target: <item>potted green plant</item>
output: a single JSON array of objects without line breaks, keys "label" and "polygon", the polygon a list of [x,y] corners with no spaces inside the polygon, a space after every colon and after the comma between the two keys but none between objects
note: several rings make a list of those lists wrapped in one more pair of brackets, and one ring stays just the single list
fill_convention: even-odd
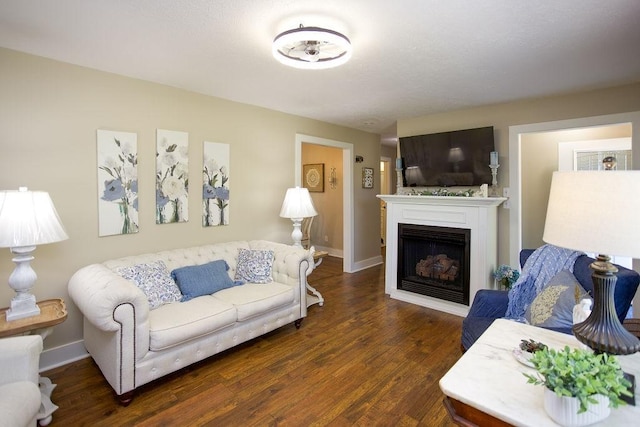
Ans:
[{"label": "potted green plant", "polygon": [[602,353],[596,354],[590,350],[576,349],[571,350],[567,345],[563,350],[544,348],[535,352],[531,358],[532,363],[538,372],[534,375],[524,373],[528,383],[545,386],[545,394],[544,405],[547,412],[557,423],[567,426],[577,426],[590,424],[606,418],[610,412],[610,407],[615,408],[625,403],[620,396],[631,396],[629,389],[631,385],[624,375],[616,357]]}]

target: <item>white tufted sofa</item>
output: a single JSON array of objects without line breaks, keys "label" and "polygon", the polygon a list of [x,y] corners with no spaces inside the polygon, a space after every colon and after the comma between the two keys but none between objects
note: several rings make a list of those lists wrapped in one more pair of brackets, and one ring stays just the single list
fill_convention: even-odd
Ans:
[{"label": "white tufted sofa", "polygon": [[[123,405],[131,401],[135,389],[158,378],[287,324],[295,322],[297,328],[307,312],[306,297],[306,277],[314,268],[313,253],[301,248],[265,241],[237,241],[128,257],[87,266],[76,272],[69,281],[69,294],[84,316],[84,344]],[[134,284],[114,272],[118,268],[162,260],[170,271],[179,267],[204,264],[219,259],[225,260],[230,268],[229,275],[234,278],[239,248],[274,251],[274,260],[272,274],[273,282],[265,284],[248,283],[184,302],[170,303],[150,311],[146,295]]]}]

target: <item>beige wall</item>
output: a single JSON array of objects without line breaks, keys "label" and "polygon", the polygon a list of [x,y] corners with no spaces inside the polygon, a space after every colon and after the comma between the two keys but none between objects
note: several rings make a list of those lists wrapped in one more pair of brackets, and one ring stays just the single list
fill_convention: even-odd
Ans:
[{"label": "beige wall", "polygon": [[[302,164],[324,164],[324,192],[310,192],[315,207],[318,212],[318,216],[314,218],[311,231],[311,244],[318,248],[328,249],[333,254],[340,254],[343,249],[343,191],[344,185],[343,156],[342,149],[312,144],[302,144]],[[328,184],[332,167],[336,169],[337,184],[334,189]]]},{"label": "beige wall", "polygon": [[[500,156],[500,167],[498,173],[498,182],[501,187],[509,186],[509,164],[508,160],[509,134],[509,126],[537,123],[636,111],[640,110],[640,83],[604,89],[494,105],[406,119],[398,119],[398,137],[486,126],[495,126],[495,144]],[[498,220],[499,224],[498,247],[499,263],[508,263],[510,254],[509,241],[509,211],[499,207]],[[523,187],[528,178],[523,175]]]},{"label": "beige wall", "polygon": [[[355,152],[379,159],[379,136],[300,117],[202,95],[174,88],[84,68],[0,48],[0,189],[14,189],[21,185],[50,193],[70,237],[68,241],[37,247],[33,265],[39,277],[33,292],[39,300],[61,297],[67,301],[69,317],[44,344],[50,348],[82,339],[81,315],[69,300],[66,289],[69,277],[81,266],[125,255],[242,239],[266,239],[283,242],[290,242],[291,222],[278,216],[285,190],[295,183],[294,145],[297,132],[354,144]],[[135,235],[98,237],[97,210],[96,129],[136,132],[138,137],[140,232]],[[157,128],[189,132],[190,219],[188,223],[156,225],[154,216],[155,134]],[[201,192],[202,145],[205,140],[230,144],[230,226],[203,228],[200,220]],[[355,262],[379,255],[379,237],[366,230],[379,230],[379,218],[370,218],[371,206],[377,204],[374,191],[361,191],[360,186],[360,168],[354,169]],[[8,248],[0,251],[0,278],[5,283],[14,267]],[[0,306],[7,306],[13,294],[7,286],[0,286]]]},{"label": "beige wall", "polygon": [[631,137],[631,123],[610,126],[575,129],[563,131],[523,134],[521,141],[521,175],[527,178],[522,181],[522,248],[536,248],[544,244],[542,240],[552,173],[558,170],[558,153],[559,143],[564,142]]},{"label": "beige wall", "polygon": [[390,194],[395,194],[397,186],[397,174],[395,168],[395,160],[397,156],[396,152],[398,148],[385,145],[381,146],[381,156],[386,157],[390,159],[389,165],[390,169],[388,172],[391,181],[390,186],[391,186],[390,190]]}]

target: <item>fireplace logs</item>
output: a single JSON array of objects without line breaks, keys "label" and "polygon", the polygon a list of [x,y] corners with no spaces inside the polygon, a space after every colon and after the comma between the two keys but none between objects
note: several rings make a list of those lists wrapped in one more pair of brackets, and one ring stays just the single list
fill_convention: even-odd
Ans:
[{"label": "fireplace logs", "polygon": [[459,269],[459,261],[451,259],[445,254],[439,254],[435,256],[430,255],[425,259],[421,259],[416,265],[416,274],[423,277],[432,278],[449,281],[454,281],[458,275]]}]

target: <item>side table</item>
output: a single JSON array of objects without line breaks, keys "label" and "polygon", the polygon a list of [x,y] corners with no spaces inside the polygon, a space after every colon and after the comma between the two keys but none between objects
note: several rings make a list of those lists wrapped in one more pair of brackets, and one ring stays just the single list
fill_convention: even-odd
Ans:
[{"label": "side table", "polygon": [[[531,339],[544,343],[550,348],[561,349],[567,346],[574,348],[582,345],[574,336],[504,319],[497,319],[493,323],[440,380],[439,385],[445,396],[444,403],[454,423],[462,426],[477,425],[503,426],[508,425],[536,427],[557,427],[557,425],[546,413],[543,402],[543,387],[529,384],[522,373],[535,373],[534,369],[524,365],[517,361],[512,352],[518,347],[522,339]],[[610,416],[596,426],[628,426],[637,425],[640,418],[640,406],[625,405],[611,411]],[[640,377],[640,352],[631,355],[617,356],[623,371]],[[635,401],[640,402],[640,389],[635,389]]]},{"label": "side table", "polygon": [[[52,299],[42,301],[37,303],[41,311],[40,315],[13,320],[7,323],[6,316],[6,312],[9,308],[0,309],[0,338],[11,336],[20,335],[39,334],[43,340],[50,335],[54,326],[63,322],[67,317],[67,312],[65,304],[62,299]],[[39,377],[39,384],[42,400],[41,406],[37,417],[40,426],[46,426],[51,422],[53,412],[58,409],[57,405],[53,404],[50,397],[52,392],[56,385],[51,382],[49,378],[43,377]]]},{"label": "side table", "polygon": [[[306,287],[307,289],[312,295],[307,294],[306,301],[307,299],[307,307],[317,303],[319,306],[323,306],[324,302],[324,299],[320,293],[313,287],[307,282]],[[325,251],[318,251],[313,253],[314,263],[314,269],[318,267],[322,263],[323,259],[329,254]]]}]

